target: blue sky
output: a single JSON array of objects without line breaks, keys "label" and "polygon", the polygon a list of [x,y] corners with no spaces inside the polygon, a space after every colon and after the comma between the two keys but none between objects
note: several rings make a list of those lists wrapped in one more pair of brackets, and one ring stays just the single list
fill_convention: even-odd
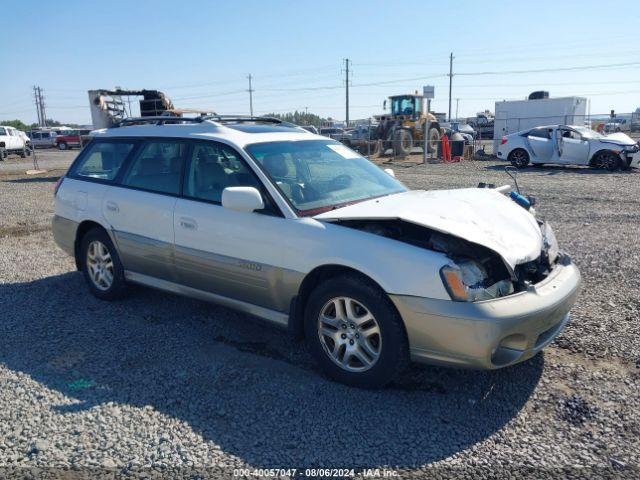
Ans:
[{"label": "blue sky", "polygon": [[[265,1],[121,1],[97,2],[68,0],[64,2],[12,2],[10,23],[5,21],[0,32],[0,120],[17,118],[30,122],[36,119],[32,88],[36,84],[45,90],[48,117],[68,122],[90,123],[86,90],[94,88],[144,88],[164,90],[177,107],[205,107],[221,113],[248,113],[247,74],[253,75],[255,113],[304,110],[339,119],[345,118],[343,58],[352,59],[351,118],[363,118],[381,111],[385,96],[411,92],[427,84],[435,85],[436,97],[431,107],[437,111],[448,110],[448,54],[454,51],[453,115],[459,98],[459,116],[468,116],[487,108],[493,111],[495,100],[523,98],[533,90],[548,89],[552,96],[585,95],[591,100],[591,113],[632,111],[640,106],[640,47],[638,40],[640,2],[634,1],[459,1]],[[504,73],[524,70],[549,70],[544,72]]]}]

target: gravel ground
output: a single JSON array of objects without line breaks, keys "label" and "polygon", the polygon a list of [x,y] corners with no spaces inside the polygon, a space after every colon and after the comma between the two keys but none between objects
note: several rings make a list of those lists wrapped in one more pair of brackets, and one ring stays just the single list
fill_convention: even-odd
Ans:
[{"label": "gravel ground", "polygon": [[[55,247],[49,230],[55,169],[42,177],[19,174],[21,163],[12,172],[0,172],[0,391],[0,476],[65,476],[69,470],[83,477],[232,477],[234,468],[357,468],[390,468],[401,478],[639,478],[638,439],[640,435],[640,356],[638,338],[640,259],[636,244],[640,199],[640,173],[599,173],[577,168],[538,168],[519,174],[520,189],[539,198],[538,213],[551,221],[562,245],[571,253],[583,272],[584,286],[570,324],[549,348],[526,363],[491,373],[415,366],[388,388],[371,393],[328,382],[315,369],[301,344],[290,340],[279,331],[231,310],[142,288],[133,288],[127,300],[107,304],[90,296],[72,262]],[[482,162],[445,165],[394,166],[397,176],[413,188],[443,188],[471,186],[482,180],[502,184],[510,182],[499,164]],[[52,152],[51,168],[68,163],[75,154]]]}]

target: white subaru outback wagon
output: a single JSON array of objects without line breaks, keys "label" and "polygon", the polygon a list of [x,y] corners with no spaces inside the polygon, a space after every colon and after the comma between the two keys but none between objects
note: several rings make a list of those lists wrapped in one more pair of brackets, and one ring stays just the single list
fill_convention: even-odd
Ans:
[{"label": "white subaru outback wagon", "polygon": [[552,228],[507,196],[504,188],[474,188],[439,191],[410,191],[392,175],[340,143],[271,118],[206,116],[195,119],[160,117],[129,120],[97,133],[56,186],[53,230],[57,245],[74,257],[94,296],[110,301],[121,296],[130,282],[221,304],[267,320],[306,338],[310,351],[325,373],[337,381],[363,387],[379,387],[389,382],[411,361],[493,370],[527,360],[548,344],[564,328],[578,291],[581,276],[569,256],[559,251]]}]

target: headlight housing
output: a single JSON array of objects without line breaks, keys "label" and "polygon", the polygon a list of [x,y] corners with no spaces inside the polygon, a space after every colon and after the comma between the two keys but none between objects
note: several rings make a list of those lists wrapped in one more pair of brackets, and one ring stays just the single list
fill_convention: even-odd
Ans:
[{"label": "headlight housing", "polygon": [[542,224],[541,229],[543,237],[544,249],[547,253],[548,258],[550,266],[554,264],[558,258],[559,252],[559,248],[557,240],[553,231],[549,223],[546,222]]},{"label": "headlight housing", "polygon": [[470,259],[463,259],[442,267],[440,271],[440,276],[447,291],[454,301],[462,301],[471,302],[496,298],[511,294],[514,290],[512,282],[507,279],[492,283],[484,267],[479,263]]}]

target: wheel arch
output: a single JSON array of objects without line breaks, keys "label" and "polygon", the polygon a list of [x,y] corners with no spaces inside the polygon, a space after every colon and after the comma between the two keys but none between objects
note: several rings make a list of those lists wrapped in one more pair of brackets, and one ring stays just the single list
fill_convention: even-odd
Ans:
[{"label": "wheel arch", "polygon": [[316,267],[305,275],[301,283],[296,296],[292,299],[290,307],[288,327],[289,333],[295,338],[300,339],[304,337],[304,313],[308,299],[315,288],[323,282],[334,277],[347,274],[357,275],[377,286],[381,291],[385,292],[384,288],[374,279],[370,276],[355,268],[339,264],[324,264]]},{"label": "wheel arch", "polygon": [[115,243],[114,239],[109,230],[99,223],[95,221],[91,220],[84,220],[77,226],[76,233],[74,243],[74,255],[76,267],[79,270],[81,270],[81,265],[79,256],[81,243],[84,236],[91,230],[97,228],[103,230],[111,239]]},{"label": "wheel arch", "polygon": [[605,153],[611,153],[617,156],[619,156],[620,155],[610,148],[601,148],[597,150],[590,156],[588,163],[591,166],[593,166],[593,163],[596,158],[601,155]]}]

